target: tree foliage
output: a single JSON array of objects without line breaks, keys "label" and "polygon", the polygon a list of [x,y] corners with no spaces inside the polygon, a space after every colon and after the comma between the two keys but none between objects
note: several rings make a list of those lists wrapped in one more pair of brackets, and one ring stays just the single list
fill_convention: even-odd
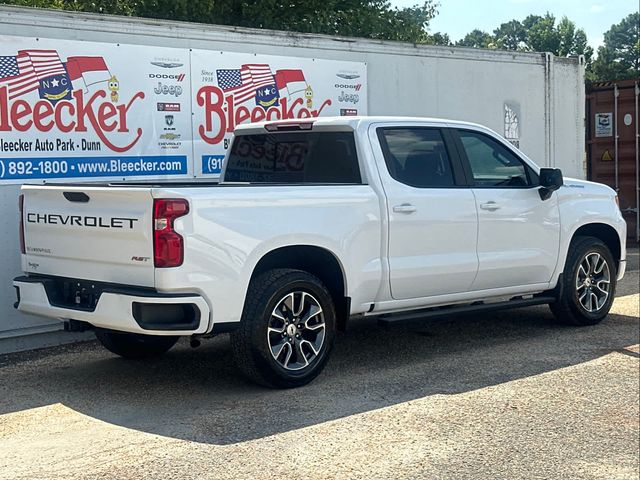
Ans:
[{"label": "tree foliage", "polygon": [[628,79],[640,77],[640,13],[636,12],[629,15],[619,23],[613,25],[604,35],[604,44],[598,50],[598,57],[593,63],[587,76],[589,81],[610,81]]},{"label": "tree foliage", "polygon": [[592,62],[593,50],[587,43],[586,33],[565,16],[556,23],[556,18],[548,12],[544,15],[529,15],[521,21],[515,19],[502,24],[491,33],[475,29],[455,44],[445,32],[428,33],[428,25],[437,13],[437,0],[422,0],[423,4],[405,8],[393,8],[388,0],[108,0],[0,0],[0,3],[34,7],[48,8],[225,25],[390,40],[425,44],[524,51],[550,52],[558,56],[584,55],[587,62],[587,77],[589,81],[616,80],[640,76],[640,13],[632,13],[605,33],[604,45],[598,49],[598,58]]},{"label": "tree foliage", "polygon": [[432,38],[427,31],[428,24],[436,14],[436,5],[433,0],[423,0],[423,4],[405,8],[392,8],[389,0],[168,0],[0,0],[0,3],[29,6],[174,20],[311,33],[362,37],[375,39],[394,40],[416,43],[436,43],[443,38]]},{"label": "tree foliage", "polygon": [[458,46],[477,48],[495,48],[495,41],[494,37],[490,34],[486,32],[482,31],[478,29],[475,29],[469,33],[462,39],[455,44]]},{"label": "tree foliage", "polygon": [[501,24],[498,28],[494,30],[494,40],[493,44],[496,48],[508,50],[519,50],[526,47],[526,40],[527,32],[522,22],[515,20],[511,20],[511,21]]},{"label": "tree foliage", "polygon": [[588,81],[602,81],[617,80],[640,77],[640,13],[636,12],[629,15],[619,23],[611,26],[604,36],[604,45],[599,48],[597,58],[592,61],[594,50],[588,45],[586,33],[565,16],[557,24],[555,17],[547,12],[544,16],[530,15],[521,21],[515,19],[502,24],[493,31],[493,35],[476,29],[469,33],[455,45],[459,46],[524,51],[550,52],[558,56],[584,55],[587,65],[586,77]]},{"label": "tree foliage", "polygon": [[515,19],[504,23],[494,30],[493,35],[479,30],[473,30],[455,45],[482,48],[493,48],[506,50],[550,52],[558,56],[585,55],[588,62],[593,54],[592,48],[588,46],[586,34],[582,29],[577,28],[574,22],[564,16],[556,25],[556,18],[548,12],[544,16],[530,15],[521,21]]},{"label": "tree foliage", "polygon": [[439,32],[435,32],[437,33],[430,34],[427,39],[425,43],[433,45],[446,46],[453,46],[454,42],[450,38],[448,34]]}]

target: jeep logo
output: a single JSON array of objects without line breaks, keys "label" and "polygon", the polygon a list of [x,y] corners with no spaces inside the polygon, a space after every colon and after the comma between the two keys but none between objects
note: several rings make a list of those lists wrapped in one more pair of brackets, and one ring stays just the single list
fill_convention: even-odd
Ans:
[{"label": "jeep logo", "polygon": [[182,87],[178,85],[168,85],[158,81],[158,87],[154,88],[154,92],[158,95],[168,95],[177,97],[182,95],[183,91]]}]

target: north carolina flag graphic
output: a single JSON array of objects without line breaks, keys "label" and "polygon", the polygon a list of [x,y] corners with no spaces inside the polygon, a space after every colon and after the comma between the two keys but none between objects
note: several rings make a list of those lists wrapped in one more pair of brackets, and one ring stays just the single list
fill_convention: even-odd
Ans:
[{"label": "north carolina flag graphic", "polygon": [[302,70],[298,69],[286,69],[282,70],[277,70],[275,76],[276,85],[279,91],[285,88],[288,90],[289,95],[305,90],[308,86]]},{"label": "north carolina flag graphic", "polygon": [[75,56],[68,57],[65,66],[69,76],[72,81],[82,79],[86,86],[108,81],[111,75],[103,57]]}]

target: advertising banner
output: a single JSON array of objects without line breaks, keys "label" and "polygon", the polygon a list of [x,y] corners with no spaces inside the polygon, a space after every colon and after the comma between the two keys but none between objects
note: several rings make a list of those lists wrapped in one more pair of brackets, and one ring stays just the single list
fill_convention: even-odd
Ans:
[{"label": "advertising banner", "polygon": [[234,127],[241,123],[324,116],[367,115],[366,65],[362,63],[262,55],[194,50],[191,54],[191,78],[194,97],[192,102],[194,125],[194,155],[196,175],[219,174],[222,160]]},{"label": "advertising banner", "polygon": [[192,174],[189,63],[189,51],[153,47],[0,36],[0,181],[16,183],[40,179],[125,179],[131,177],[152,177],[187,176]]},{"label": "advertising banner", "polygon": [[229,139],[236,125],[248,122],[333,115],[366,115],[366,67],[363,63],[159,47],[0,36],[0,184],[50,181],[166,179],[218,176]]}]

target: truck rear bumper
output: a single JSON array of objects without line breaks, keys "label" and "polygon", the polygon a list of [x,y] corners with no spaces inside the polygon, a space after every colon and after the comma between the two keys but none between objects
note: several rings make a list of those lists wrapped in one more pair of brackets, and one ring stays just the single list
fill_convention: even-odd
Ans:
[{"label": "truck rear bumper", "polygon": [[51,280],[34,277],[16,277],[13,283],[17,290],[18,300],[15,305],[18,310],[27,313],[64,320],[74,320],[86,322],[96,327],[119,331],[151,335],[189,335],[206,333],[209,327],[210,309],[206,301],[201,296],[188,294],[164,294],[143,289],[102,289],[93,308],[76,308],[64,305],[57,305],[50,298],[51,294],[45,286]]}]

